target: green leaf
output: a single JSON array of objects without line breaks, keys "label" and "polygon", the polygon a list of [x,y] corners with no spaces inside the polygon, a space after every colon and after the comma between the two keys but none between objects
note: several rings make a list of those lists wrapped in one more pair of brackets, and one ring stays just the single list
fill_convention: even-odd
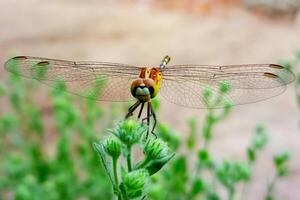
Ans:
[{"label": "green leaf", "polygon": [[188,168],[187,163],[187,159],[186,157],[182,155],[182,156],[177,157],[172,164],[171,168],[173,173],[177,174],[180,177],[186,176]]},{"label": "green leaf", "polygon": [[235,184],[242,181],[247,181],[250,179],[251,175],[251,171],[249,165],[245,163],[233,161],[227,161],[225,160],[221,166],[217,168],[217,176],[220,182],[227,188],[234,188]]},{"label": "green leaf", "polygon": [[204,189],[204,184],[202,180],[198,178],[193,182],[192,188],[192,192],[191,193],[194,198],[197,194],[198,194],[202,192]]},{"label": "green leaf", "polygon": [[208,151],[204,149],[203,150],[199,150],[198,153],[198,158],[200,162],[206,162],[210,161],[210,156]]},{"label": "green leaf", "polygon": [[261,149],[265,147],[268,141],[268,136],[266,128],[262,125],[258,124],[260,125],[257,125],[255,134],[252,140],[252,147],[254,150],[259,149]]},{"label": "green leaf", "polygon": [[248,161],[253,162],[256,160],[256,153],[254,149],[252,148],[247,148],[247,155]]},{"label": "green leaf", "polygon": [[284,152],[280,154],[274,156],[274,163],[276,166],[277,167],[281,166],[286,163],[289,159],[289,154],[288,152]]},{"label": "green leaf", "polygon": [[150,162],[149,163],[146,168],[148,171],[150,175],[151,176],[156,173],[160,170],[161,170],[164,165],[171,159],[173,158],[175,154],[173,153],[171,153],[165,156],[160,159],[154,160]]},{"label": "green leaf", "polygon": [[284,152],[274,156],[274,161],[273,161],[275,165],[277,172],[278,176],[285,176],[288,172],[288,168],[287,163],[289,159],[289,153],[286,151]]},{"label": "green leaf", "polygon": [[109,177],[110,181],[111,181],[112,185],[114,185],[112,173],[112,169],[110,168],[112,168],[111,161],[109,161],[108,157],[107,157],[102,143],[93,143],[94,150],[97,152],[103,165],[106,172]]},{"label": "green leaf", "polygon": [[282,177],[287,175],[288,173],[288,167],[286,166],[281,166],[277,168],[277,174]]}]

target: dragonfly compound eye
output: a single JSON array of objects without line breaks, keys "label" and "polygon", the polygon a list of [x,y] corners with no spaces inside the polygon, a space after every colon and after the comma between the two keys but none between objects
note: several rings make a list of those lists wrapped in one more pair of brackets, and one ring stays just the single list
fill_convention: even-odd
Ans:
[{"label": "dragonfly compound eye", "polygon": [[151,86],[148,88],[151,95],[151,97],[154,92],[154,88]]}]

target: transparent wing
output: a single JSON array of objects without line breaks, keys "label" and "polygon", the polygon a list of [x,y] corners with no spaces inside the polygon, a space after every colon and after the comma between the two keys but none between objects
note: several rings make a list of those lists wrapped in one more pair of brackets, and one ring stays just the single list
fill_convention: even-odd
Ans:
[{"label": "transparent wing", "polygon": [[6,69],[11,72],[22,76],[35,79],[53,87],[57,87],[61,81],[65,83],[67,91],[90,99],[108,101],[127,101],[132,100],[132,96],[130,92],[130,88],[132,81],[138,77],[140,69],[139,67],[132,66],[114,63],[98,62],[76,62],[35,57],[25,56],[19,56],[8,60],[5,64]]},{"label": "transparent wing", "polygon": [[[295,78],[294,74],[287,69],[279,65],[271,64],[251,64],[247,65],[216,66],[186,65],[179,65],[166,67],[163,72],[163,79],[161,87],[161,94],[168,100],[173,103],[184,106],[197,108],[220,107],[224,107],[224,105],[208,105],[207,100],[203,94],[208,88],[213,97],[216,98],[222,96],[223,100],[230,102],[234,105],[245,104],[260,101],[281,94],[285,89],[287,84],[291,83]],[[225,83],[230,86],[230,90],[228,93],[224,94],[220,88],[223,83]]]}]

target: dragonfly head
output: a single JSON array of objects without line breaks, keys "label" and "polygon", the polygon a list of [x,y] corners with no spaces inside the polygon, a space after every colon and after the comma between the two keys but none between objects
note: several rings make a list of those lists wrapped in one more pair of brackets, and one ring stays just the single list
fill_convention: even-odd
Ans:
[{"label": "dragonfly head", "polygon": [[153,98],[157,95],[157,87],[154,81],[154,80],[147,78],[143,79],[141,78],[132,82],[131,89],[131,93],[134,97],[142,102],[146,102]]}]

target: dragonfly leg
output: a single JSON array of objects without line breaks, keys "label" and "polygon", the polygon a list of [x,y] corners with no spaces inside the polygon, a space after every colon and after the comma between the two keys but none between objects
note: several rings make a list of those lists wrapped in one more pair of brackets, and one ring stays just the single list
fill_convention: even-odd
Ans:
[{"label": "dragonfly leg", "polygon": [[157,139],[157,136],[154,132],[154,130],[156,126],[157,122],[156,115],[155,113],[152,105],[150,101],[151,112],[151,116],[152,114],[154,122],[151,132]]},{"label": "dragonfly leg", "polygon": [[125,117],[125,119],[128,119],[131,115],[132,117],[133,113],[136,109],[141,103],[142,102],[138,101],[136,103],[131,106],[128,110],[128,112]]},{"label": "dragonfly leg", "polygon": [[156,125],[156,116],[153,109],[151,102],[148,102],[147,105],[147,117],[146,117],[142,119],[142,123],[144,123],[145,120],[147,120],[147,124],[148,128],[146,138],[147,140],[150,130],[150,118],[153,117],[154,121],[154,125],[152,129],[151,128],[151,133],[156,137],[157,137],[155,133],[154,134],[154,130]]},{"label": "dragonfly leg", "polygon": [[145,122],[146,119],[147,121],[147,125],[148,127],[146,136],[146,140],[147,140],[149,133],[150,118],[151,116],[150,117],[151,111],[150,113],[151,110],[149,105],[149,101],[147,104],[147,116],[146,117],[142,119],[142,124],[146,123]]},{"label": "dragonfly leg", "polygon": [[150,125],[150,119],[151,111],[150,106],[151,106],[150,102],[148,102],[147,109],[147,130],[146,141],[149,135],[150,126],[149,128]]},{"label": "dragonfly leg", "polygon": [[138,115],[138,121],[140,119],[143,109],[145,103],[143,103],[145,102],[141,103],[141,107]]}]

